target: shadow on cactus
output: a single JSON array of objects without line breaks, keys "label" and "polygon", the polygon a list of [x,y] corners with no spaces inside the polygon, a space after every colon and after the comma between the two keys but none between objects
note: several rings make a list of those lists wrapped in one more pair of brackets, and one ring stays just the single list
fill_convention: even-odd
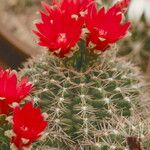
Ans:
[{"label": "shadow on cactus", "polygon": [[[28,74],[32,82],[34,82],[36,89],[33,93],[35,102],[42,107],[43,110],[47,112],[49,124],[49,126],[43,142],[37,143],[34,146],[40,149],[53,147],[61,150],[111,150],[118,150],[133,149],[145,147],[147,146],[147,127],[144,127],[145,123],[143,109],[141,103],[141,84],[136,67],[131,64],[120,59],[116,58],[116,46],[113,45],[124,36],[125,36],[130,25],[130,22],[122,23],[122,9],[118,3],[107,10],[103,7],[99,11],[94,0],[80,0],[73,1],[67,0],[63,0],[59,2],[55,1],[54,2],[52,7],[45,3],[42,3],[44,11],[40,11],[42,21],[36,24],[38,30],[33,32],[39,37],[39,45],[49,48],[48,52],[43,52],[43,55],[29,61],[21,72],[23,74]],[[132,138],[138,141],[136,144],[132,145]]]}]

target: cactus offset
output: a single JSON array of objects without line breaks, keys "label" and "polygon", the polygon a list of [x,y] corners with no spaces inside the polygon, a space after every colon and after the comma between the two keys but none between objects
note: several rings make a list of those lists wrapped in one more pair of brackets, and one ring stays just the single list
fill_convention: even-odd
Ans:
[{"label": "cactus offset", "polygon": [[[149,68],[150,62],[150,52],[149,44],[148,44],[150,36],[149,32],[149,28],[144,22],[140,22],[135,28],[132,29],[132,35],[133,36],[129,37],[121,43],[119,49],[119,53],[117,53],[121,56],[128,56],[129,60],[131,60],[135,63],[139,65],[142,69],[142,70],[148,74],[149,74],[149,72],[150,66]],[[135,29],[136,28],[136,31]],[[124,45],[126,46],[123,46]]]},{"label": "cactus offset", "polygon": [[[146,6],[148,6],[149,8],[150,4],[149,1],[143,0],[140,5],[138,2],[139,1],[133,0],[132,1],[128,0],[130,1],[129,6],[129,10],[127,11],[128,17],[132,23],[132,28],[130,37],[127,38],[121,42],[118,53],[121,56],[127,56],[129,60],[130,60],[137,64],[141,67],[143,71],[147,73],[148,77],[149,76],[150,64],[150,45],[149,47],[150,31],[149,33],[150,20],[148,16],[149,10]],[[137,11],[137,3],[139,6],[139,11],[142,13],[136,13]],[[135,14],[137,15],[134,15]]]}]

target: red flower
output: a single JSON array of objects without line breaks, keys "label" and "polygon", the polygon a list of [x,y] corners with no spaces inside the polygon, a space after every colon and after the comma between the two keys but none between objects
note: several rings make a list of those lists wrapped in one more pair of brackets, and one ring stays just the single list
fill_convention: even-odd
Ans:
[{"label": "red flower", "polygon": [[11,110],[11,109],[10,105],[15,102],[19,103],[19,102],[27,96],[30,92],[32,88],[32,84],[26,81],[28,81],[28,77],[23,78],[21,82],[18,82],[17,75],[15,71],[7,70],[3,70],[1,67],[0,69],[0,114],[8,114]]},{"label": "red flower", "polygon": [[126,11],[129,5],[131,0],[122,0],[118,1],[115,5],[116,5],[116,8],[117,6],[119,10],[123,12],[127,12]]},{"label": "red flower", "polygon": [[91,41],[95,46],[94,48],[101,51],[105,51],[108,47],[109,49],[109,44],[113,44],[114,43],[120,39],[126,34],[128,29],[130,25],[130,23],[128,22],[124,24],[121,24],[122,19],[122,15],[118,8],[118,6],[114,5],[107,11],[106,12],[104,7],[97,11],[97,7],[94,3],[89,7],[88,12],[89,12],[86,18],[86,23],[87,27],[90,32],[88,36],[87,41],[88,45]]},{"label": "red flower", "polygon": [[45,10],[45,12],[40,12],[42,20],[42,22],[36,24],[38,31],[34,31],[34,32],[39,38],[39,45],[47,47],[50,51],[54,52],[57,56],[62,57],[66,55],[70,52],[72,47],[74,47],[79,40],[80,39],[81,31],[82,27],[84,23],[84,19],[87,11],[86,12],[89,3],[94,0],[75,0],[77,1],[71,0],[62,0],[58,2],[54,0],[53,5],[54,6],[50,6],[45,3],[42,3],[43,6]]},{"label": "red flower", "polygon": [[16,135],[12,137],[12,143],[14,143],[16,147],[20,150],[24,147],[28,147],[32,143],[39,138],[42,132],[43,132],[47,125],[48,124],[46,120],[45,122],[43,115],[42,116],[41,112],[40,108],[34,108],[33,103],[31,102],[29,102],[22,107],[24,108],[17,107],[14,109],[13,118],[13,131],[15,134]]}]

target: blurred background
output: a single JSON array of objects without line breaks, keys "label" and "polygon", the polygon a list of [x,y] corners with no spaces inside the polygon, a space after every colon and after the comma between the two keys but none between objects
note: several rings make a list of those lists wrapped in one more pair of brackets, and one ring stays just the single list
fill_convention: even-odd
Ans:
[{"label": "blurred background", "polygon": [[[17,69],[27,58],[34,56],[41,53],[41,48],[37,45],[35,37],[32,33],[32,31],[34,28],[34,24],[39,18],[38,11],[41,7],[40,4],[42,0],[0,0],[0,66],[7,68],[9,67]],[[150,0],[131,0],[129,5],[129,9],[127,11],[125,15],[129,18],[132,23],[132,26],[128,35],[125,39],[118,43],[118,57],[123,57],[139,66],[141,71],[148,81],[150,81]],[[104,5],[107,7],[113,4],[115,2],[111,0],[97,0],[99,6]],[[44,0],[49,3],[52,0]]]},{"label": "blurred background", "polygon": [[34,28],[34,22],[37,21],[38,17],[37,12],[39,9],[41,0],[0,0],[0,64],[4,67],[10,67],[15,69],[19,68],[21,63],[31,56],[35,56],[35,55],[40,53],[40,48],[37,44],[34,35],[33,36],[32,31]]}]

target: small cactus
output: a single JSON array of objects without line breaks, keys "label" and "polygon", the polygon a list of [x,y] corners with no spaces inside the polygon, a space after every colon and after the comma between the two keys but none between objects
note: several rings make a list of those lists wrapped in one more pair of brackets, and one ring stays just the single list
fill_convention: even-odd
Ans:
[{"label": "small cactus", "polygon": [[[139,65],[143,71],[147,73],[147,75],[149,74],[150,66],[150,50],[149,43],[150,35],[149,28],[145,23],[141,21],[137,26],[136,24],[135,28],[133,27],[132,31],[132,35],[124,40],[120,44],[119,50],[118,52],[119,56],[128,56],[126,57],[130,59],[128,60],[132,60],[135,63]],[[136,27],[136,31],[135,29]],[[124,45],[126,46],[123,46]]]},{"label": "small cactus", "polygon": [[[51,52],[46,52],[38,58],[33,59],[27,63],[20,73],[29,75],[31,81],[35,84],[35,89],[32,94],[34,96],[34,100],[47,114],[49,124],[46,135],[43,138],[43,142],[38,142],[33,146],[37,149],[41,147],[49,149],[53,147],[60,150],[127,150],[132,146],[130,146],[132,139],[139,139],[138,144],[142,148],[147,146],[147,138],[148,132],[144,125],[145,125],[144,115],[141,104],[141,83],[139,79],[139,74],[136,67],[131,64],[120,59],[116,58],[116,47],[109,45],[114,43],[126,34],[129,24],[127,23],[120,25],[121,18],[120,11],[117,4],[110,8],[106,13],[103,7],[98,13],[102,15],[97,16],[96,5],[93,0],[87,0],[88,4],[87,6],[83,1],[78,1],[61,0],[63,1],[54,3],[56,7],[51,7],[43,2],[43,5],[47,13],[41,13],[42,17],[42,23],[37,23],[36,25],[39,31],[33,31],[39,37],[40,45],[48,47]],[[98,17],[102,17],[105,23],[99,24]],[[114,22],[114,31],[109,21],[110,17]],[[60,25],[68,27],[64,27],[63,34],[60,28]],[[73,25],[72,19],[75,19],[77,27]],[[97,19],[92,20],[91,16],[97,17]],[[71,43],[68,37],[72,36]],[[53,38],[58,36],[55,42]],[[53,27],[55,27],[54,33],[52,32]],[[94,29],[99,27],[98,32]],[[88,28],[82,26],[86,24]],[[84,29],[81,34],[81,28]],[[104,52],[107,48],[109,51]],[[107,25],[107,33],[105,28]],[[49,36],[52,34],[57,36]],[[73,8],[71,10],[67,8]],[[74,15],[80,13],[80,15]],[[114,34],[112,39],[112,33]],[[91,9],[94,13],[92,14]]]},{"label": "small cactus", "polygon": [[[150,68],[150,48],[149,44],[150,34],[150,19],[148,13],[149,15],[149,9],[150,5],[149,1],[144,0],[140,1],[132,0],[129,5],[129,9],[127,13],[128,18],[129,18],[132,23],[131,34],[132,35],[121,42],[119,49],[119,55],[122,56],[126,56],[135,63],[139,65],[142,69],[143,71],[147,73],[148,77],[149,76]],[[139,10],[137,13],[137,5]],[[139,12],[141,13],[138,13]]]}]

